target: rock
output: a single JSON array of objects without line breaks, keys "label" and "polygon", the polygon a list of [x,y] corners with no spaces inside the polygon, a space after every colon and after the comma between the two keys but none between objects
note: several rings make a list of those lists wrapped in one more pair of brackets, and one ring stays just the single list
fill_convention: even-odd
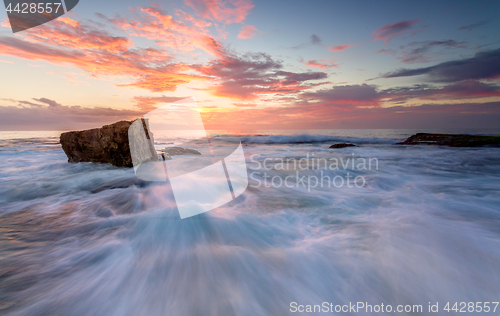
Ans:
[{"label": "rock", "polygon": [[489,146],[500,147],[500,136],[483,136],[477,135],[455,134],[440,134],[422,133],[418,133],[406,139],[404,142],[396,143],[399,145],[418,145],[422,144],[429,145],[444,145],[452,147],[470,147]]},{"label": "rock", "polygon": [[164,149],[164,153],[168,154],[170,156],[182,155],[186,154],[190,154],[201,155],[201,153],[196,150],[192,149],[185,148],[179,147],[167,147]]},{"label": "rock", "polygon": [[154,136],[150,128],[149,124],[149,120],[145,118],[139,118],[132,122],[128,130],[129,143],[132,160],[132,164],[137,167],[149,162],[156,162],[167,158],[163,155],[159,155],[155,147],[154,140]]},{"label": "rock", "polygon": [[344,143],[338,143],[340,144],[335,144],[330,146],[329,148],[339,148],[352,147],[356,146],[354,144]]},{"label": "rock", "polygon": [[100,185],[97,187],[90,190],[91,193],[98,193],[102,191],[114,189],[127,188],[131,186],[145,187],[149,184],[147,181],[141,180],[135,177],[128,177],[126,178],[115,179]]},{"label": "rock", "polygon": [[[134,121],[122,121],[99,128],[88,130],[67,132],[60,135],[60,142],[64,151],[68,158],[68,162],[85,162],[110,163],[119,167],[133,167],[133,162],[131,154],[131,145],[134,152],[134,163],[138,165],[148,161],[167,160],[172,158],[169,156],[189,154],[202,155],[197,150],[178,147],[167,147],[162,154],[157,154],[154,145],[153,133],[149,129],[149,123],[147,119],[138,119]],[[131,137],[129,140],[129,132]]]},{"label": "rock", "polygon": [[130,151],[128,136],[128,130],[133,121],[122,121],[95,129],[80,131],[72,131],[61,134],[60,138],[60,142],[64,151],[68,158],[68,162],[85,162],[110,163],[119,167],[133,167]]}]

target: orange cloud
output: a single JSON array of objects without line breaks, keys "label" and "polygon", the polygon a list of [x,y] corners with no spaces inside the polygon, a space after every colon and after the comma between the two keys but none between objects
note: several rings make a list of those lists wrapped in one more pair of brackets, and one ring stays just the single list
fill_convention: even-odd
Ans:
[{"label": "orange cloud", "polygon": [[254,38],[258,31],[255,26],[251,25],[248,25],[244,26],[238,36],[239,39],[249,39]]},{"label": "orange cloud", "polygon": [[158,45],[168,48],[185,52],[190,52],[201,49],[215,56],[220,56],[222,53],[222,46],[210,33],[208,29],[212,24],[203,20],[198,19],[180,10],[177,10],[177,16],[181,19],[176,19],[171,15],[159,8],[150,7],[146,8],[133,8],[134,11],[137,16],[133,19],[122,17],[116,17],[110,21],[120,27],[130,35],[155,40]]},{"label": "orange cloud", "polygon": [[[122,84],[122,86],[134,86],[156,92],[169,91],[174,91],[178,85],[202,78],[193,74],[187,74],[191,68],[181,63],[171,63],[171,56],[162,51],[150,48],[146,49],[132,49],[122,52],[109,52],[105,50],[89,48],[85,49],[65,49],[52,45],[34,43],[11,37],[0,36],[0,54],[31,60],[44,60],[57,65],[66,64],[80,68],[95,76],[121,76],[135,79],[136,81],[129,84]],[[64,38],[56,40],[64,44]]]},{"label": "orange cloud", "polygon": [[31,41],[42,42],[53,45],[62,46],[66,48],[84,49],[91,49],[104,50],[108,52],[116,52],[125,51],[131,47],[132,43],[129,38],[123,37],[112,36],[105,32],[82,24],[68,17],[62,17],[42,26],[30,29],[24,32]]}]

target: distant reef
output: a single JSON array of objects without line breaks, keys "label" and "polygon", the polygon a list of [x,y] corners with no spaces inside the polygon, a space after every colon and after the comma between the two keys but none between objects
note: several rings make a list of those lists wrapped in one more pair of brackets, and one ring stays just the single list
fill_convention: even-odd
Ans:
[{"label": "distant reef", "polygon": [[128,138],[128,130],[133,121],[121,121],[110,125],[106,125],[100,128],[80,131],[74,131],[62,133],[60,137],[60,142],[64,151],[68,158],[68,162],[85,162],[110,163],[119,167],[133,167]]},{"label": "distant reef", "polygon": [[418,133],[397,144],[400,145],[440,145],[454,147],[478,147],[485,146],[500,147],[500,136],[486,136],[476,135],[454,134],[442,134],[422,133]]}]

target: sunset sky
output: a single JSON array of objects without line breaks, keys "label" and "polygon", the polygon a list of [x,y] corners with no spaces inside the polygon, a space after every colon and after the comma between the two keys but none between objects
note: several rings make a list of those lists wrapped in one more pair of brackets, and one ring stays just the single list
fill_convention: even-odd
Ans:
[{"label": "sunset sky", "polygon": [[0,10],[0,130],[65,130],[97,127],[120,120],[136,118],[161,105],[191,96],[196,97],[207,129],[411,128],[500,127],[500,1],[318,1],[187,0],[165,1],[114,0],[104,1],[82,0],[71,12],[44,25],[13,34],[5,10]]}]

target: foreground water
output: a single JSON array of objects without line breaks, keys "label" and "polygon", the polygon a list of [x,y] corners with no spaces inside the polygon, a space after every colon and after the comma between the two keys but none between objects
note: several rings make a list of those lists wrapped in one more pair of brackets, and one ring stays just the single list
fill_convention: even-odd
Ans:
[{"label": "foreground water", "polygon": [[[422,311],[396,314],[429,314],[427,305],[439,303],[439,314],[464,314],[443,310],[447,302],[499,302],[500,295],[500,148],[451,148],[428,146],[397,146],[393,144],[412,133],[408,131],[310,131],[308,136],[277,132],[242,136],[248,163],[249,187],[236,201],[212,211],[181,221],[169,185],[137,182],[132,170],[90,163],[68,164],[56,137],[26,138],[31,135],[4,135],[0,140],[0,314],[7,315],[291,315],[291,304],[306,305],[363,303],[375,305],[422,305]],[[307,185],[308,180],[326,176],[346,179],[347,173],[359,179],[358,185]],[[349,159],[371,159],[375,163],[369,168],[341,164]],[[350,141],[360,146],[333,150],[327,147],[333,143]],[[331,314],[391,314],[361,310]],[[328,168],[314,166],[314,159],[328,158]],[[309,162],[293,166],[292,162],[305,158]],[[500,315],[498,309],[483,314]],[[339,168],[329,168],[336,159]]]}]

